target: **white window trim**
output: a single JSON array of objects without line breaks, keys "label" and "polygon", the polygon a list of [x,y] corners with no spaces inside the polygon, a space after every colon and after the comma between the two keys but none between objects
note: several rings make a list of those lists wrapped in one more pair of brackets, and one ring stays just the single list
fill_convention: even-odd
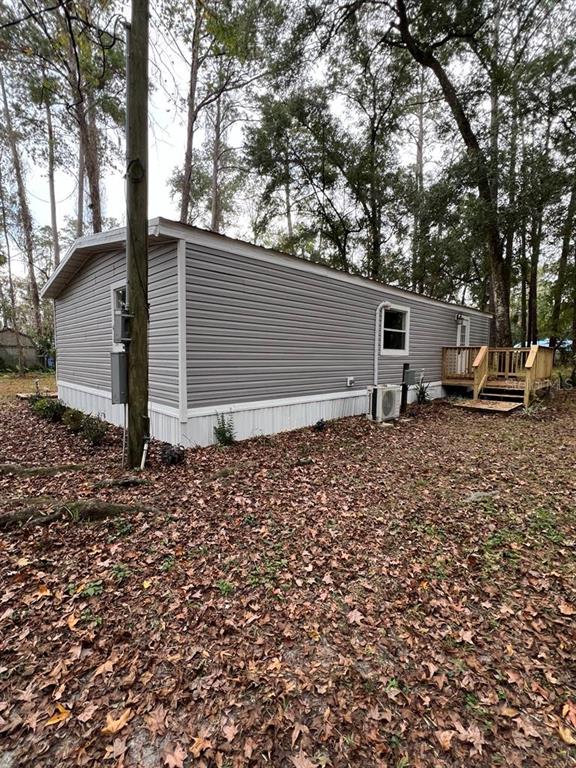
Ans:
[{"label": "white window trim", "polygon": [[[457,328],[456,345],[466,347],[470,346],[470,317],[464,316],[461,322],[457,324]],[[460,338],[460,328],[461,324],[465,326],[464,342],[463,346],[459,344]]]},{"label": "white window trim", "polygon": [[115,294],[118,289],[123,288],[127,288],[127,283],[126,279],[111,282],[110,289],[111,333],[112,347],[112,352],[120,352],[125,351],[124,344],[114,342],[114,323],[115,301]]},{"label": "white window trim", "polygon": [[[408,306],[393,304],[382,308],[380,322],[380,354],[383,356],[390,356],[405,357],[409,355],[410,337],[410,309]],[[401,350],[396,350],[384,348],[384,325],[385,313],[390,310],[394,310],[402,312],[405,314],[405,326],[404,330],[405,334],[406,344],[405,348]]]}]

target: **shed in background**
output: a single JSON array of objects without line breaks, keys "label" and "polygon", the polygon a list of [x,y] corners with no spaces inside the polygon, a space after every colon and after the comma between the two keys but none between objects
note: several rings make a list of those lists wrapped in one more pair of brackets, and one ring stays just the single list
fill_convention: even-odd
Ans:
[{"label": "shed in background", "polygon": [[37,350],[31,337],[24,333],[21,333],[9,328],[4,328],[0,330],[0,368],[18,369],[19,363],[20,349],[22,354],[22,363],[25,368],[32,368],[39,365],[39,358]]}]

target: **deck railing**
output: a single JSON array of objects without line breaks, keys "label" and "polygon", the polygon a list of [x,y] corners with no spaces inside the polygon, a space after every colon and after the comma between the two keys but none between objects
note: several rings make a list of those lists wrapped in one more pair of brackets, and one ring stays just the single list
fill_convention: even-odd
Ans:
[{"label": "deck railing", "polygon": [[474,398],[478,399],[479,395],[487,380],[489,375],[489,363],[490,355],[488,346],[481,347],[476,356],[473,364],[474,384]]},{"label": "deck railing", "polygon": [[490,348],[488,367],[490,376],[495,376],[507,379],[518,378],[524,378],[526,375],[525,365],[530,353],[530,347],[524,347],[520,348]]},{"label": "deck railing", "polygon": [[554,349],[534,345],[530,347],[512,348],[482,346],[466,347],[444,347],[442,361],[442,380],[448,384],[469,384],[474,386],[474,397],[478,398],[484,386],[492,380],[499,379],[502,385],[517,386],[524,390],[524,401],[527,405],[536,391],[549,386],[554,362]]},{"label": "deck railing", "polygon": [[524,393],[524,404],[528,405],[534,392],[550,381],[552,373],[554,361],[554,349],[533,345],[530,350],[525,366],[526,370],[525,386]]},{"label": "deck railing", "polygon": [[475,359],[481,347],[473,347],[456,346],[452,347],[443,347],[442,374],[444,380],[468,380],[474,377],[473,364]]}]

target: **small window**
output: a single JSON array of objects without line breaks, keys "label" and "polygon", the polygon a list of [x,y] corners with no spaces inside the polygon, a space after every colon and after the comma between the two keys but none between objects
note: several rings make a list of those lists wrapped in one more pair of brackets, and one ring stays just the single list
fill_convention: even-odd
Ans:
[{"label": "small window", "polygon": [[127,297],[126,286],[121,286],[113,290],[113,311],[126,310],[126,303]]},{"label": "small window", "polygon": [[115,340],[115,318],[118,313],[127,309],[127,292],[126,285],[116,284],[111,287],[111,320],[112,342],[112,351],[123,351],[125,346],[121,343]]},{"label": "small window", "polygon": [[382,325],[381,348],[382,354],[397,355],[408,354],[409,342],[409,309],[398,307],[389,307],[382,310]]}]

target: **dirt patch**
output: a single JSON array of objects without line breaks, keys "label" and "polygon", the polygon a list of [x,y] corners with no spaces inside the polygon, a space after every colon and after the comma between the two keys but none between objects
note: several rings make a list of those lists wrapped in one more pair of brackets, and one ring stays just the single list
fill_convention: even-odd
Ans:
[{"label": "dirt patch", "polygon": [[14,399],[19,393],[33,393],[37,391],[37,385],[41,392],[52,392],[56,390],[56,382],[54,373],[32,372],[20,376],[16,374],[0,374],[0,401],[3,399]]}]

